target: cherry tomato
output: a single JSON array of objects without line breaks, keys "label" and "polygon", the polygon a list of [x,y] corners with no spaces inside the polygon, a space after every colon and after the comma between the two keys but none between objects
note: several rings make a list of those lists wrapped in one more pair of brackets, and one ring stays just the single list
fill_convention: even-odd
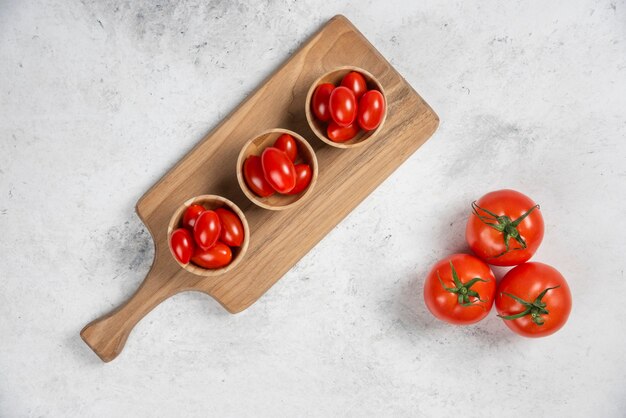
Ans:
[{"label": "cherry tomato", "polygon": [[486,317],[492,307],[496,288],[496,282],[494,274],[486,263],[476,257],[465,254],[455,254],[436,263],[426,278],[424,285],[424,299],[427,307],[432,314],[439,319],[452,324],[465,325],[475,323]]},{"label": "cherry tomato", "polygon": [[229,264],[232,259],[232,249],[223,243],[218,241],[217,243],[208,249],[204,250],[200,248],[196,248],[191,259],[194,264],[207,269],[214,269],[223,267]]},{"label": "cherry tomato", "polygon": [[550,335],[557,331],[567,322],[571,309],[572,301],[569,287],[563,276],[554,268],[546,264],[535,262],[530,262],[519,265],[508,272],[503,278],[498,287],[495,302],[499,317],[503,319],[506,325],[517,334],[527,337],[542,337]]},{"label": "cherry tomato", "polygon": [[194,250],[194,246],[193,239],[189,230],[184,228],[180,228],[173,231],[170,237],[170,249],[175,258],[181,263],[185,264],[189,263],[191,257]]},{"label": "cherry tomato", "polygon": [[311,103],[311,107],[314,114],[317,119],[324,122],[328,121],[330,119],[329,104],[329,98],[331,93],[335,87],[332,83],[324,83],[317,86],[312,96]]},{"label": "cherry tomato", "polygon": [[466,228],[466,239],[472,251],[480,258],[492,265],[507,266],[520,264],[530,259],[539,247],[544,235],[544,221],[538,205],[528,197],[514,190],[499,190],[487,194],[472,204],[472,213],[469,218]]},{"label": "cherry tomato", "polygon": [[200,213],[206,210],[202,205],[194,204],[188,207],[185,211],[183,217],[182,226],[192,231],[195,224],[196,220]]},{"label": "cherry tomato", "polygon": [[340,85],[348,88],[354,93],[356,100],[359,100],[363,94],[367,91],[367,84],[365,78],[359,73],[354,71],[349,73],[343,78]]},{"label": "cherry tomato", "polygon": [[361,98],[359,102],[358,115],[358,123],[361,128],[367,131],[375,130],[380,124],[382,122],[386,107],[385,100],[381,92],[374,90],[369,90]]},{"label": "cherry tomato", "polygon": [[221,229],[220,220],[217,214],[211,210],[206,210],[200,214],[196,220],[194,228],[194,236],[197,246],[204,250],[205,250],[213,246],[217,241],[220,235]]},{"label": "cherry tomato", "polygon": [[297,144],[295,140],[291,135],[287,134],[283,134],[278,137],[274,144],[274,147],[286,153],[289,158],[292,162],[295,162],[298,152]]},{"label": "cherry tomato", "polygon": [[303,191],[307,188],[310,183],[312,176],[312,172],[311,167],[307,164],[297,164],[294,166],[296,174],[296,186],[287,194],[293,195],[297,194]]},{"label": "cherry tomato", "polygon": [[229,246],[238,247],[243,243],[244,237],[244,228],[238,215],[228,209],[222,208],[215,209],[215,212],[219,218],[221,226],[220,241]]},{"label": "cherry tomato", "polygon": [[357,106],[354,94],[351,90],[343,86],[335,87],[330,95],[329,102],[329,108],[331,117],[337,124],[337,125],[345,127],[350,125],[355,121],[357,113]]},{"label": "cherry tomato", "polygon": [[357,123],[353,123],[346,127],[342,127],[337,124],[333,121],[328,124],[327,131],[327,135],[330,140],[339,143],[348,141],[355,137],[359,133],[360,129]]},{"label": "cherry tomato", "polygon": [[271,186],[265,179],[262,168],[261,157],[252,155],[244,161],[243,172],[245,181],[249,188],[257,195],[261,197],[268,197],[274,194],[275,190]]},{"label": "cherry tomato", "polygon": [[263,152],[261,156],[261,160],[264,176],[273,189],[280,193],[284,194],[289,192],[294,188],[296,181],[296,175],[294,165],[285,152],[273,147],[267,147]]}]

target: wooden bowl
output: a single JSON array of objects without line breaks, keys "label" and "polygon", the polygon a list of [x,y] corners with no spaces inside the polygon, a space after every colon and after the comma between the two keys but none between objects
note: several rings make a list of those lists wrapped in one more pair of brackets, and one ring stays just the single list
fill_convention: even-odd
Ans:
[{"label": "wooden bowl", "polygon": [[[263,208],[271,210],[284,210],[293,207],[301,202],[310,194],[314,187],[318,176],[318,163],[314,150],[310,145],[303,137],[296,133],[287,129],[275,128],[264,132],[246,142],[240,151],[237,163],[237,178],[240,186],[245,195],[254,203]],[[273,145],[277,138],[283,134],[290,134],[295,140],[298,147],[298,158],[295,163],[303,162],[311,166],[312,176],[309,186],[299,194],[293,195],[285,195],[277,193],[268,197],[262,197],[258,196],[250,189],[245,181],[243,173],[243,165],[247,157],[251,155],[255,155],[260,156],[265,148]]]},{"label": "wooden bowl", "polygon": [[331,141],[327,136],[326,130],[328,123],[317,120],[311,109],[311,101],[314,91],[320,84],[329,83],[339,86],[344,76],[350,72],[354,71],[362,74],[366,81],[368,90],[379,90],[387,103],[387,99],[383,88],[379,81],[370,73],[362,68],[351,66],[342,66],[327,73],[318,78],[310,87],[307,94],[305,102],[305,112],[308,123],[311,129],[319,139],[331,146],[338,148],[352,148],[364,145],[365,143],[374,139],[381,130],[387,117],[387,106],[385,106],[385,111],[381,123],[375,130],[369,131],[361,130],[355,137],[348,141],[342,143]]},{"label": "wooden bowl", "polygon": [[[201,276],[217,276],[231,270],[239,263],[246,253],[249,244],[250,232],[246,218],[243,212],[231,201],[223,197],[215,195],[202,195],[190,199],[185,202],[176,210],[171,219],[168,226],[168,245],[170,249],[170,254],[181,267],[191,273]],[[186,265],[181,264],[174,256],[170,245],[170,238],[173,231],[181,227],[183,215],[187,208],[193,204],[199,204],[203,206],[208,210],[214,210],[223,207],[230,210],[236,214],[240,219],[244,229],[244,241],[240,247],[230,247],[233,253],[233,257],[231,261],[227,266],[217,269],[206,269],[196,265],[191,262]]]}]

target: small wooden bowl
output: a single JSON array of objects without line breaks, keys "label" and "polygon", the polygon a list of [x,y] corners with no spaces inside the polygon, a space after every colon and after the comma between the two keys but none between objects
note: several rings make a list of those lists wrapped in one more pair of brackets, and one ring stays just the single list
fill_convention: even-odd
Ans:
[{"label": "small wooden bowl", "polygon": [[[264,132],[246,142],[240,151],[237,163],[237,178],[240,186],[245,195],[254,203],[263,208],[271,210],[284,210],[293,207],[304,200],[312,192],[318,176],[318,163],[314,150],[310,145],[303,137],[296,133],[287,129],[275,128]],[[268,197],[262,197],[258,196],[250,189],[245,181],[243,173],[243,165],[247,157],[251,155],[255,155],[260,156],[264,149],[273,145],[277,138],[283,134],[289,134],[294,138],[298,146],[298,157],[296,164],[300,161],[310,165],[312,172],[312,177],[309,186],[299,194],[293,195],[285,195],[277,193]]]},{"label": "small wooden bowl", "polygon": [[[179,265],[187,271],[200,276],[217,276],[233,269],[241,260],[244,256],[249,245],[250,233],[249,227],[244,213],[231,201],[223,197],[215,195],[202,195],[190,199],[185,202],[176,210],[171,219],[168,226],[168,246],[170,249],[170,254]],[[233,257],[229,265],[222,268],[216,269],[206,269],[196,265],[191,262],[186,265],[181,264],[173,255],[170,243],[170,238],[173,231],[181,227],[182,220],[185,210],[193,204],[199,204],[203,206],[208,210],[214,210],[221,207],[228,209],[235,213],[240,219],[244,229],[244,241],[240,247],[230,247],[233,253]]]},{"label": "small wooden bowl", "polygon": [[310,87],[305,100],[305,112],[308,123],[311,129],[319,139],[331,146],[338,148],[352,148],[364,145],[368,140],[372,141],[381,130],[387,117],[387,106],[385,106],[385,111],[380,125],[374,131],[365,131],[361,130],[355,137],[348,141],[340,143],[332,141],[327,137],[326,128],[328,123],[317,120],[311,109],[311,101],[314,91],[320,84],[329,83],[339,86],[344,76],[350,72],[354,71],[360,73],[366,80],[368,90],[376,90],[380,91],[385,99],[385,105],[387,100],[383,87],[373,75],[367,71],[361,68],[352,66],[342,66],[327,73],[318,78]]}]

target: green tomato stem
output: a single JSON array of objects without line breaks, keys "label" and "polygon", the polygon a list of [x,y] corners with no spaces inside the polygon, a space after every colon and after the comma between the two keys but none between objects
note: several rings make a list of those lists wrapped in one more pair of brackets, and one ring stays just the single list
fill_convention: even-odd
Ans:
[{"label": "green tomato stem", "polygon": [[[474,278],[465,283],[462,283],[458,276],[456,269],[454,267],[452,262],[450,260],[450,265],[452,273],[452,277],[455,287],[449,287],[445,285],[437,270],[437,276],[444,290],[458,295],[458,303],[463,306],[469,306],[474,305],[477,301],[485,303],[485,300],[481,299],[479,293],[470,288],[478,282],[489,282],[479,277]],[[472,301],[469,297],[475,298]]]},{"label": "green tomato stem", "polygon": [[551,287],[544,289],[533,302],[529,302],[512,294],[504,292],[500,294],[510,297],[525,307],[524,311],[511,315],[499,315],[497,316],[504,320],[512,320],[520,318],[530,314],[532,320],[536,325],[541,326],[545,323],[543,315],[547,315],[550,313],[546,308],[547,305],[542,300],[548,291],[559,288],[560,286]]},{"label": "green tomato stem", "polygon": [[[490,258],[497,258],[514,250],[520,250],[528,248],[526,242],[519,232],[517,228],[524,219],[532,213],[535,209],[539,209],[539,205],[535,205],[529,209],[523,214],[515,220],[511,220],[511,218],[505,215],[498,215],[486,209],[481,207],[474,201],[472,204],[472,213],[485,224],[503,234],[505,250],[499,254]],[[510,241],[511,239],[515,240],[520,246],[516,248],[510,248]]]}]

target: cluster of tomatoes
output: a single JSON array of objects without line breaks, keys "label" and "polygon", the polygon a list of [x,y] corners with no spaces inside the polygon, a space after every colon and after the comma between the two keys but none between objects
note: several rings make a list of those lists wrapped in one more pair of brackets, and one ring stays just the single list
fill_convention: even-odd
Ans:
[{"label": "cluster of tomatoes", "polygon": [[[427,307],[435,317],[453,324],[473,324],[485,318],[495,302],[498,315],[510,329],[521,335],[529,337],[540,337],[549,335],[559,330],[567,321],[571,308],[571,294],[565,278],[553,267],[537,262],[527,262],[534,254],[542,241],[544,233],[544,222],[539,206],[526,196],[513,190],[502,190],[489,193],[473,203],[466,229],[466,240],[476,257],[466,254],[455,254],[436,263],[425,280],[424,287],[424,299]],[[489,264],[499,266],[516,266],[505,274],[498,285]]]},{"label": "cluster of tomatoes", "polygon": [[240,247],[244,240],[244,228],[238,215],[225,208],[218,208],[214,210],[207,210],[204,206],[197,204],[192,204],[185,210],[182,221],[182,226],[171,233],[170,247],[173,254],[178,261],[185,265],[191,262],[200,267],[208,269],[215,269],[224,267],[231,263],[233,255],[231,247]]},{"label": "cluster of tomatoes", "polygon": [[328,122],[327,129],[327,137],[333,142],[345,142],[355,137],[361,130],[368,131],[375,130],[382,122],[385,112],[385,100],[383,94],[377,90],[368,90],[366,81],[362,74],[353,71],[344,76],[339,86],[335,86],[331,83],[323,83],[316,87],[311,100],[311,109],[318,120],[322,122]]},{"label": "cluster of tomatoes", "polygon": [[273,146],[265,148],[260,156],[251,155],[244,161],[243,172],[245,181],[249,188],[257,195],[261,197],[268,197],[277,192],[283,194],[296,195],[305,190],[311,182],[312,172],[310,165],[305,163],[296,163],[298,156],[298,148],[295,140],[290,134],[283,134],[278,137]]}]

